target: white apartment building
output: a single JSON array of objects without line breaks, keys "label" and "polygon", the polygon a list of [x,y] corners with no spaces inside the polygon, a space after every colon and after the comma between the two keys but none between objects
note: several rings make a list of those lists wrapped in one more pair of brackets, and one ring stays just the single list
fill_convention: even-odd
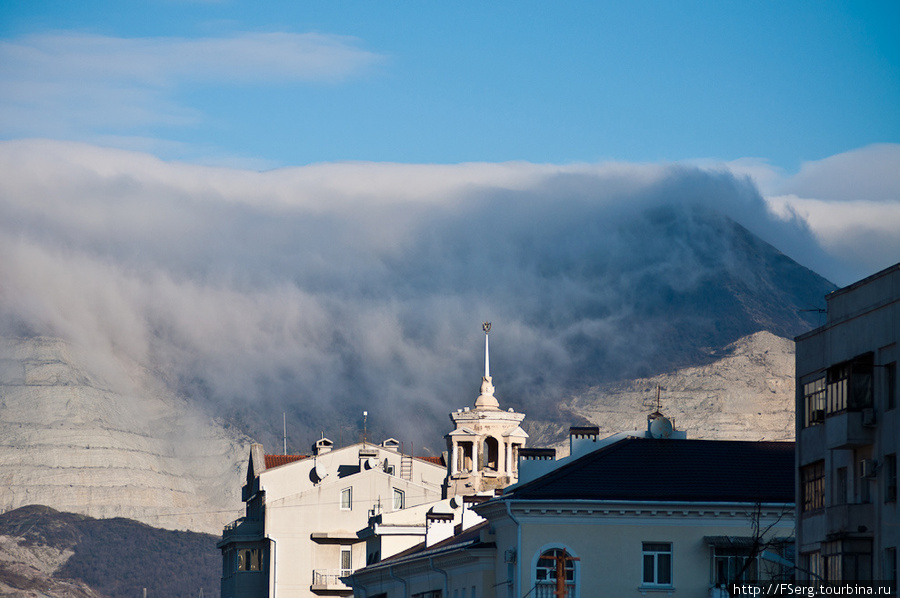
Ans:
[{"label": "white apartment building", "polygon": [[371,516],[440,501],[447,468],[439,463],[402,454],[396,441],[391,439],[379,445],[360,443],[332,450],[332,442],[324,437],[317,442],[311,456],[264,455],[262,444],[252,444],[243,496],[246,506],[246,515],[225,528],[219,547],[223,555],[222,598],[296,598],[328,595],[349,596],[353,592],[340,579],[366,563],[366,541],[361,532],[367,528]]},{"label": "white apartment building", "polygon": [[218,545],[223,555],[222,598],[294,598],[325,595],[348,596],[353,592],[342,580],[357,569],[420,544],[433,544],[482,520],[470,507],[494,492],[517,480],[516,458],[528,435],[519,426],[525,415],[500,409],[490,378],[488,344],[489,323],[485,323],[485,371],[474,407],[461,408],[450,415],[457,428],[446,436],[451,462],[447,465],[444,458],[417,458],[403,454],[397,441],[391,438],[379,445],[364,442],[335,450],[327,437],[316,442],[311,455],[265,455],[261,444],[252,444],[243,494],[246,515],[226,527]]}]

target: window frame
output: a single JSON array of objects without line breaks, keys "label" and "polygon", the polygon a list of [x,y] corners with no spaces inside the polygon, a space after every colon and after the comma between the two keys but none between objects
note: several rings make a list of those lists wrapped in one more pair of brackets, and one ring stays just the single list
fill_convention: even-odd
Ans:
[{"label": "window frame", "polygon": [[[751,554],[747,547],[730,547],[712,546],[712,580],[715,587],[737,583],[750,584],[759,582],[760,564],[759,554]],[[719,562],[726,563],[725,579],[719,579]],[[730,577],[731,573],[735,573],[741,569],[745,569],[740,579],[736,577]],[[749,566],[744,565],[748,561],[753,561]]]},{"label": "window frame", "polygon": [[[642,546],[642,560],[641,587],[650,588],[669,588],[674,587],[674,547],[672,542],[658,541],[643,541]],[[660,573],[666,570],[668,581],[661,581]],[[664,567],[661,561],[663,556],[668,556],[668,565]],[[648,581],[648,571],[650,574],[651,579]],[[652,564],[648,567],[648,558]]]},{"label": "window frame", "polygon": [[803,392],[804,412],[804,427],[809,427],[823,424],[825,419],[827,399],[827,390],[826,377],[823,375],[820,376],[802,385]]},{"label": "window frame", "polygon": [[[352,547],[348,546],[341,546],[340,555],[340,565],[341,577],[345,577],[351,575],[353,572],[352,561],[353,563],[352,552]],[[344,556],[347,555],[346,564],[346,568]]]},{"label": "window frame", "polygon": [[898,480],[897,471],[897,458],[895,453],[885,455],[884,460],[883,469],[885,474],[884,479],[884,503],[897,502],[897,485]]},{"label": "window frame", "polygon": [[[340,510],[345,511],[352,511],[352,486],[342,489],[340,492]],[[345,494],[346,496],[346,502],[345,499]]]},{"label": "window frame", "polygon": [[801,514],[820,512],[825,506],[825,460],[820,460],[811,463],[800,468]]},{"label": "window frame", "polygon": [[237,549],[236,554],[235,571],[239,573],[251,573],[263,571],[263,553],[261,549],[257,547],[245,547]]},{"label": "window frame", "polygon": [[897,363],[895,361],[884,364],[885,406],[885,410],[888,411],[896,408]]},{"label": "window frame", "polygon": [[[392,510],[397,511],[402,510],[406,507],[405,500],[405,491],[401,489],[393,487],[392,490]],[[399,507],[398,504],[398,497],[399,499]]]},{"label": "window frame", "polygon": [[[559,543],[551,543],[543,546],[533,554],[531,568],[532,587],[534,591],[531,596],[535,598],[555,597],[556,575],[555,563],[552,568],[547,564],[542,564],[541,560],[550,560],[563,552],[572,559],[566,562],[566,594],[568,598],[578,598],[580,594],[580,560],[577,554],[567,546]],[[545,572],[544,576],[539,575],[541,570]]]}]

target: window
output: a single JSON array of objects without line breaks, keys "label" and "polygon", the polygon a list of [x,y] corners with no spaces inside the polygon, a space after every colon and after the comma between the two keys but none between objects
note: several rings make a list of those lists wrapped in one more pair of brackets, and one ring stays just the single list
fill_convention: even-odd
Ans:
[{"label": "window", "polygon": [[713,559],[714,583],[717,587],[734,583],[751,583],[758,580],[758,558],[749,556],[749,548],[731,547],[715,547]]},{"label": "window", "polygon": [[862,455],[855,455],[860,457],[857,462],[856,493],[855,502],[859,504],[871,503],[872,499],[871,487],[875,470],[875,461]]},{"label": "window", "polygon": [[672,543],[657,543],[643,542],[643,574],[642,579],[643,585],[672,585]]},{"label": "window", "polygon": [[886,403],[886,410],[890,410],[896,408],[896,386],[897,382],[896,373],[896,361],[885,365]]},{"label": "window", "polygon": [[824,481],[824,460],[822,460],[800,468],[801,492],[801,498],[802,512],[809,512],[825,508],[824,497],[825,492]]},{"label": "window", "polygon": [[428,591],[414,594],[413,593],[412,598],[442,598],[442,590],[432,590]]},{"label": "window", "polygon": [[260,549],[256,548],[250,549],[239,549],[238,554],[237,571],[258,571],[262,570],[261,555]]},{"label": "window", "polygon": [[829,581],[858,581],[871,580],[872,570],[872,546],[870,540],[846,540],[840,541],[827,542],[823,544],[823,552],[825,567],[825,579]]},{"label": "window", "polygon": [[897,463],[896,454],[885,455],[883,469],[884,467],[885,502],[896,502],[897,498]]},{"label": "window", "polygon": [[533,595],[537,598],[555,598],[558,580],[565,584],[566,598],[575,598],[575,559],[564,549],[557,548],[546,551],[542,553],[536,564],[535,577],[536,583]]},{"label": "window", "polygon": [[848,471],[847,467],[838,467],[836,471],[834,486],[833,501],[832,501],[834,505],[842,505],[847,503],[848,498]]},{"label": "window", "polygon": [[352,488],[346,488],[341,491],[340,504],[340,508],[343,510],[352,510]]},{"label": "window", "polygon": [[801,579],[812,580],[816,581],[825,580],[824,561],[820,552],[816,551],[802,555],[802,562],[803,566],[801,570]]},{"label": "window", "polygon": [[393,490],[393,510],[401,510],[405,508],[405,492],[399,489],[395,488]]},{"label": "window", "polygon": [[834,366],[828,369],[826,378],[827,382],[826,410],[829,415],[849,410],[854,411],[873,406],[873,382],[874,354],[868,353],[848,362]]},{"label": "window", "polygon": [[824,376],[803,385],[803,391],[805,410],[805,414],[804,427],[820,424],[824,422],[826,403],[826,385]]},{"label": "window", "polygon": [[352,574],[352,551],[350,547],[341,547],[341,577],[347,576]]},{"label": "window", "polygon": [[884,557],[881,577],[886,581],[892,583],[896,583],[897,579],[897,549],[894,547],[884,549]]}]

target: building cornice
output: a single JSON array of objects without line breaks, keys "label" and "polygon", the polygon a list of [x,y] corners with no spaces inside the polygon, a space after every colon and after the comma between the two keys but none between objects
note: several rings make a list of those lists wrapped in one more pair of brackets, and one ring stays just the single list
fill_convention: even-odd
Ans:
[{"label": "building cornice", "polygon": [[598,519],[610,518],[620,522],[624,519],[638,519],[645,520],[649,517],[671,519],[717,518],[722,519],[745,518],[750,514],[767,519],[780,518],[793,520],[794,503],[713,502],[653,501],[557,500],[505,500],[499,499],[477,505],[473,508],[478,514],[491,519],[506,515],[506,501],[518,520],[553,518],[558,521],[565,519],[582,518]]}]

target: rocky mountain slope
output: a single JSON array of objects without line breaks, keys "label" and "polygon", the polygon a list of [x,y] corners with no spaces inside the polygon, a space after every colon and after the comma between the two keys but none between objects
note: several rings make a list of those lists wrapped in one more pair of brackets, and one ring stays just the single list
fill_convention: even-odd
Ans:
[{"label": "rocky mountain slope", "polygon": [[215,547],[216,537],[204,534],[159,530],[128,519],[97,519],[58,511],[42,506],[28,506],[0,515],[0,596],[9,598],[133,598],[141,595],[146,588],[148,596],[164,596],[168,598],[192,598],[198,595],[218,596],[221,557]]},{"label": "rocky mountain slope", "polygon": [[[714,355],[715,361],[704,365],[685,368],[650,377],[598,385],[560,405],[561,414],[570,414],[572,423],[598,425],[602,436],[624,431],[646,430],[648,415],[657,409],[657,388],[660,388],[660,410],[673,421],[677,429],[686,431],[689,438],[748,440],[794,440],[794,342],[766,332],[759,332],[736,341]],[[567,452],[567,444],[561,441],[562,428],[545,424],[536,426],[536,440],[556,445]]]},{"label": "rocky mountain slope", "polygon": [[0,338],[0,509],[7,510],[30,504],[40,504],[96,517],[129,517],[161,528],[184,529],[221,533],[221,526],[240,514],[240,488],[245,464],[246,438],[227,430],[166,389],[153,374],[135,364],[125,364],[130,380],[105,381],[76,346],[59,339],[43,337],[17,338]]}]

